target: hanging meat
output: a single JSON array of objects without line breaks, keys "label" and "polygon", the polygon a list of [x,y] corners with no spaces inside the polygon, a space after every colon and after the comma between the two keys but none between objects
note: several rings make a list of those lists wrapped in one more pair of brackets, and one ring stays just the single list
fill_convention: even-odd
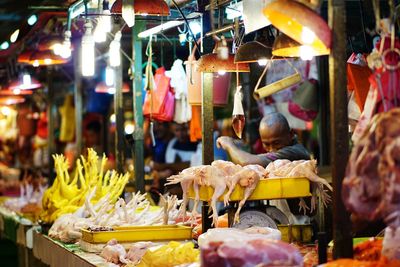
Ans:
[{"label": "hanging meat", "polygon": [[232,126],[238,138],[242,139],[242,133],[244,128],[245,122],[244,109],[243,111],[242,100],[243,96],[241,90],[241,86],[237,86],[237,87],[234,98],[234,104],[232,118]]},{"label": "hanging meat", "polygon": [[343,188],[342,197],[348,209],[356,215],[362,218],[369,220],[384,219],[389,226],[396,227],[400,226],[400,108],[396,108],[387,112],[376,115],[366,129],[363,136],[355,146],[351,154],[347,168],[346,176],[343,182]]}]

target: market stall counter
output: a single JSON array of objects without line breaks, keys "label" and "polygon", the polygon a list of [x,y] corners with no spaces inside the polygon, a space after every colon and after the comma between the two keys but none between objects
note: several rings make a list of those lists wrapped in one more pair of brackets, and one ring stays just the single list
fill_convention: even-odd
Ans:
[{"label": "market stall counter", "polygon": [[60,267],[67,266],[79,266],[83,267],[104,266],[108,266],[108,263],[101,257],[99,255],[82,251],[78,244],[65,244],[61,242],[56,241],[52,239],[47,236],[35,231],[33,234],[33,240],[34,244],[33,251],[33,255],[42,262],[47,265]]}]

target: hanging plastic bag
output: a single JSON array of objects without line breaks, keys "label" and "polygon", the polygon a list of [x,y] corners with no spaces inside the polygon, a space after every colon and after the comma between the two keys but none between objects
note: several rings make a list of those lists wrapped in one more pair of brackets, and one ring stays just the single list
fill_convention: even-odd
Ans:
[{"label": "hanging plastic bag", "polygon": [[188,102],[188,89],[186,81],[186,74],[183,65],[183,61],[179,59],[174,61],[171,70],[166,72],[166,76],[170,78],[170,84],[173,89],[174,87],[175,95],[175,102],[174,121],[178,123],[186,123],[191,120],[191,108]]},{"label": "hanging plastic bag", "polygon": [[73,96],[71,95],[67,95],[64,102],[63,106],[59,108],[59,110],[61,117],[60,137],[59,138],[61,142],[69,142],[73,140],[74,139],[75,129],[75,109],[73,105]]},{"label": "hanging plastic bag", "polygon": [[244,128],[245,122],[244,109],[243,111],[242,100],[243,96],[241,90],[242,86],[237,86],[236,91],[234,97],[234,104],[232,118],[232,126],[238,138],[242,139],[242,133]]}]

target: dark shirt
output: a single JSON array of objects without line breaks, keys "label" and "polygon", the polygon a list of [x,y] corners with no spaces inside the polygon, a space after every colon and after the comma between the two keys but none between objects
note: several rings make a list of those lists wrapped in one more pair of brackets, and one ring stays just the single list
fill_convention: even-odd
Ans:
[{"label": "dark shirt", "polygon": [[165,156],[168,144],[168,141],[166,142],[162,140],[158,139],[156,139],[156,143],[155,147],[152,147],[153,153],[153,161],[159,163],[165,163]]},{"label": "dark shirt", "polygon": [[297,143],[297,141],[294,141],[294,144],[290,146],[287,146],[281,149],[276,152],[265,153],[266,156],[271,162],[280,159],[286,159],[291,161],[300,160],[308,160],[310,159],[310,155],[306,148],[301,144]]}]

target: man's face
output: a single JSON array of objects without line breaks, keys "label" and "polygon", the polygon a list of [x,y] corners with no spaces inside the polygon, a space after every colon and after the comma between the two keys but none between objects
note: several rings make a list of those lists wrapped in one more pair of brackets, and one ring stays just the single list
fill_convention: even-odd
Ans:
[{"label": "man's face", "polygon": [[99,134],[93,131],[90,130],[86,132],[86,144],[88,147],[92,147],[96,146],[99,142]]},{"label": "man's face", "polygon": [[187,124],[175,124],[174,127],[174,134],[178,141],[179,142],[184,143],[182,142],[187,142],[189,139],[188,129]]},{"label": "man's face", "polygon": [[275,125],[269,126],[261,123],[260,128],[260,135],[263,146],[266,152],[275,152],[282,148],[290,145],[292,141],[293,137],[291,132],[283,131],[279,126]]}]

